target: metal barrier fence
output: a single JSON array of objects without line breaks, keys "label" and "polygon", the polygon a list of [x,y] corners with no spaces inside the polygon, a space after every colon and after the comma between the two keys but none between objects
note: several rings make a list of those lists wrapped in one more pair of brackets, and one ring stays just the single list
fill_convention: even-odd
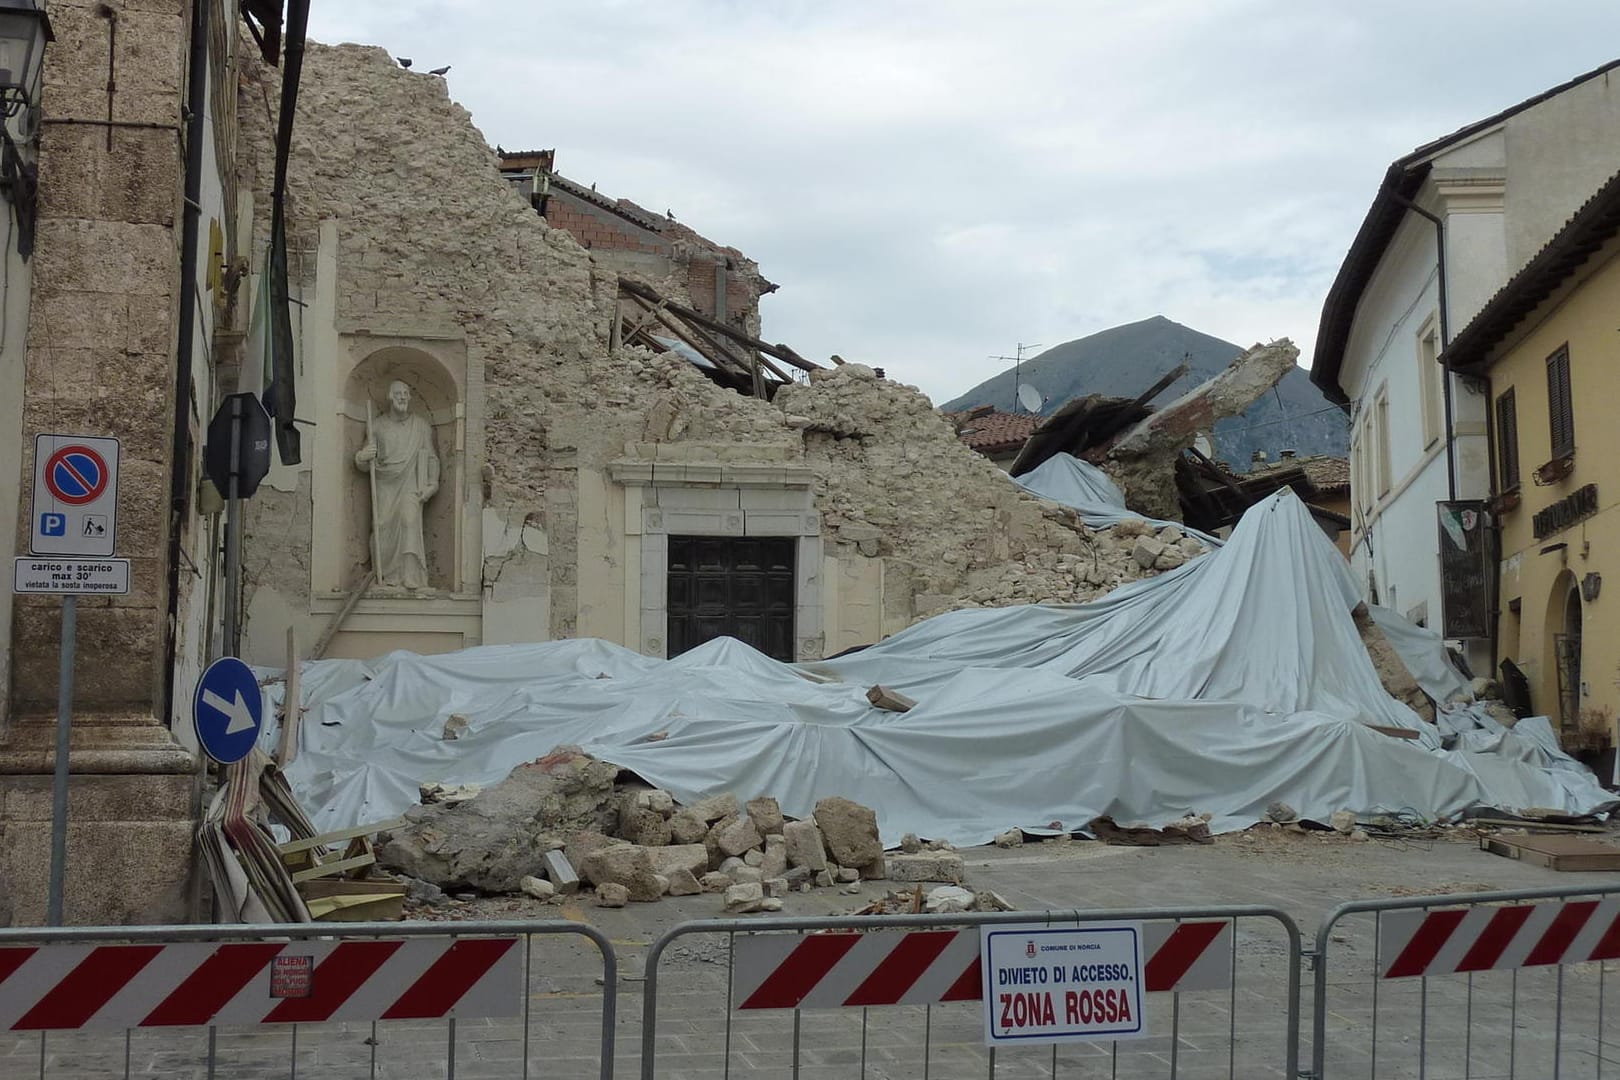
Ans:
[{"label": "metal barrier fence", "polygon": [[[701,1071],[748,1078],[844,1075],[855,1077],[904,1075],[997,1075],[998,1055],[1007,1075],[1172,1077],[1178,1079],[1298,1074],[1301,938],[1297,924],[1282,910],[1259,905],[1115,911],[1058,911],[700,921],[674,927],[654,943],[646,959],[640,1066],[642,1079]],[[1068,928],[1096,928],[1100,923],[1140,927],[1141,988],[1152,992],[1137,1005],[1142,1037],[1058,1045],[988,1046],[980,960],[981,927],[1032,928],[1010,944],[1036,955],[1035,936]],[[1091,1020],[1092,1001],[1084,991],[1059,996],[1057,1014]],[[990,1012],[997,1026],[1023,1022],[1011,1013],[1018,995],[998,995]],[[666,961],[683,969],[673,989],[661,967]],[[687,946],[681,939],[723,936]]]},{"label": "metal barrier fence", "polygon": [[1557,1077],[1619,1075],[1620,1066],[1605,1057],[1616,1050],[1605,1028],[1606,976],[1610,961],[1620,958],[1620,884],[1347,902],[1325,916],[1307,959],[1314,968],[1311,1072],[1315,1080],[1364,1077]]},{"label": "metal barrier fence", "polygon": [[[465,922],[454,923],[322,923],[297,925],[0,929],[0,1076],[48,1079],[157,1073],[170,1077],[268,1076],[284,1062],[287,1077],[455,1077],[459,1053],[479,1062],[479,1075],[612,1078],[618,963],[609,939],[591,926],[561,921]],[[601,958],[588,963],[588,941]]]}]

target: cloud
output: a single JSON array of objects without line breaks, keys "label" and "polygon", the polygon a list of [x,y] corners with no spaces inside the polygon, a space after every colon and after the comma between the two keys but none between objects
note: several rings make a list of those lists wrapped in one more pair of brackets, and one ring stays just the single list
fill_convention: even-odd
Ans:
[{"label": "cloud", "polygon": [[425,67],[452,63],[451,88],[491,141],[512,148],[555,147],[564,174],[658,209],[753,257],[782,291],[763,300],[765,335],[812,357],[862,358],[944,400],[998,371],[1018,340],[1052,345],[1156,313],[1241,344],[1288,335],[1308,360],[1323,297],[1388,163],[1412,148],[1605,62],[1620,36],[1620,6],[1593,1],[1542,7],[1499,2],[1335,5],[1268,0],[1144,0],[1128,5],[1046,2],[745,3],[725,0],[568,4],[475,0],[446,3],[351,0],[312,11],[313,37],[381,44]]}]

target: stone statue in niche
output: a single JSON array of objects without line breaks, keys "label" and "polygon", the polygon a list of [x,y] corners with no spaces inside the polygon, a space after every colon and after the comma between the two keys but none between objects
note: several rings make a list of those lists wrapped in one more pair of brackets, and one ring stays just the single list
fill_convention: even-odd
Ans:
[{"label": "stone statue in niche", "polygon": [[411,389],[397,379],[388,386],[389,411],[373,420],[368,396],[367,440],[354,457],[356,468],[369,474],[372,516],[371,543],[372,566],[379,585],[416,591],[428,587],[423,507],[438,492],[441,464],[434,448],[432,430],[424,418],[410,411]]}]

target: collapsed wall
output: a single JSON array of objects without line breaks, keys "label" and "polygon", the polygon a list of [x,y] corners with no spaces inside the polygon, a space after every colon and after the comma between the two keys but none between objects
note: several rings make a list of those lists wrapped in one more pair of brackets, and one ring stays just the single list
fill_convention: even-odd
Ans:
[{"label": "collapsed wall", "polygon": [[[809,658],[870,641],[934,612],[964,605],[1083,600],[1161,568],[1133,557],[1134,538],[1094,533],[1066,509],[1029,496],[963,444],[922,393],[853,364],[822,371],[767,403],[720,387],[679,356],[607,347],[618,283],[566,230],[551,228],[501,176],[498,159],[441,80],[401,69],[380,48],[311,45],[306,55],[291,161],[288,205],[291,293],[301,301],[300,414],[320,417],[300,467],[274,471],[246,512],[245,597],[250,655],[276,660],[288,624],[308,643],[335,626],[340,596],[362,582],[368,562],[365,486],[352,458],[364,437],[366,404],[395,372],[418,386],[434,430],[445,479],[430,505],[429,571],[435,597],[362,602],[333,649],[335,656],[414,646],[399,617],[420,610],[435,628],[415,646],[430,652],[461,642],[600,636],[657,653],[646,577],[662,477],[721,499],[733,474],[777,476],[741,481],[744,503],[768,485],[807,485],[813,511],[801,527],[801,589],[819,588],[827,610],[824,634],[799,636],[797,652]],[[272,124],[263,103],[276,100],[275,72],[260,65],[243,73],[243,144],[257,148],[243,186],[255,192],[256,269],[268,232]]]}]

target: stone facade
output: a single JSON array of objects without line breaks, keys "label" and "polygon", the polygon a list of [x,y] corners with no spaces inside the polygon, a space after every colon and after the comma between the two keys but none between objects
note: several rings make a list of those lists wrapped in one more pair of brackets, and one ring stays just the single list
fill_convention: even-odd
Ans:
[{"label": "stone facade", "polygon": [[[213,529],[196,502],[201,432],[214,403],[212,340],[227,304],[217,271],[233,258],[234,71],[238,57],[235,6],[211,0],[210,21],[195,278],[181,279],[190,9],[185,3],[104,4],[61,0],[49,8],[57,40],[46,49],[40,142],[38,239],[25,292],[26,359],[18,423],[0,428],[0,463],[24,499],[31,480],[33,435],[50,431],[115,436],[121,443],[116,554],[131,559],[131,593],[79,599],[66,909],[69,922],[147,922],[186,919],[191,912],[190,866],[200,775],[188,734],[189,692],[207,652]],[[1,632],[10,670],[0,728],[0,876],[9,881],[18,922],[38,922],[44,915],[61,603],[47,597],[18,597]],[[178,359],[180,297],[197,296],[191,353]],[[21,514],[7,540],[26,551],[29,525]],[[5,301],[9,316],[18,280],[11,278]]]}]

